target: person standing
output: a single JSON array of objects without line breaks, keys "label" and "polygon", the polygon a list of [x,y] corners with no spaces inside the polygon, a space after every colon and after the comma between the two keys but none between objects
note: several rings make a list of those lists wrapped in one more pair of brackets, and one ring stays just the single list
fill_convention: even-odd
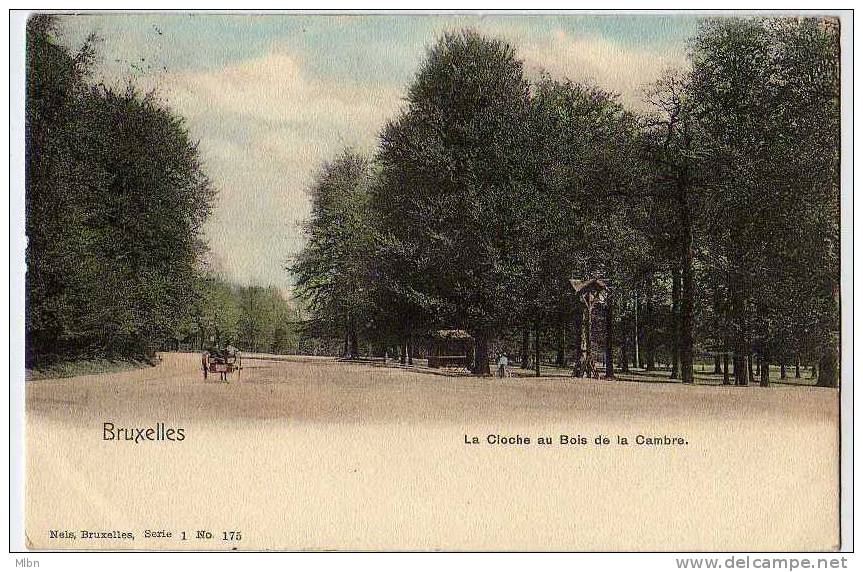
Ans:
[{"label": "person standing", "polygon": [[498,377],[503,378],[507,376],[508,358],[506,354],[501,354],[498,360]]}]

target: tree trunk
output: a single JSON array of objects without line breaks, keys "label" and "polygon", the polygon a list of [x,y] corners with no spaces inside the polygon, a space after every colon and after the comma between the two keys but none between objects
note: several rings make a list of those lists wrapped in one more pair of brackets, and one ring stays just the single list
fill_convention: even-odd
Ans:
[{"label": "tree trunk", "polygon": [[521,369],[529,369],[530,344],[530,335],[529,331],[526,327],[522,332],[521,359]]},{"label": "tree trunk", "polygon": [[639,342],[639,302],[638,289],[635,290],[634,311],[634,344],[633,367],[636,368],[640,367]]},{"label": "tree trunk", "polygon": [[354,321],[351,319],[349,327],[349,356],[351,359],[355,359],[359,356],[358,343],[358,339]]},{"label": "tree trunk", "polygon": [[821,387],[838,387],[839,383],[839,367],[840,363],[839,354],[839,338],[838,333],[832,332],[826,335],[822,346],[818,364],[817,385]]},{"label": "tree trunk", "polygon": [[488,334],[485,332],[477,332],[475,336],[475,343],[474,362],[473,373],[476,375],[489,375],[491,374],[489,362],[488,343]]},{"label": "tree trunk", "polygon": [[586,308],[586,319],[583,320],[583,339],[584,353],[583,358],[593,364],[592,343],[592,306],[588,305]]},{"label": "tree trunk", "polygon": [[801,377],[800,370],[800,361],[799,354],[795,354],[795,378],[799,379]]},{"label": "tree trunk", "polygon": [[622,330],[624,334],[621,339],[621,351],[620,355],[619,366],[620,370],[624,373],[629,373],[629,369],[628,354],[629,337],[626,332],[625,324],[622,324]]},{"label": "tree trunk", "polygon": [[734,370],[735,384],[739,386],[747,386],[749,383],[749,377],[747,365],[747,350],[744,344],[738,342],[737,349],[734,356]]},{"label": "tree trunk", "polygon": [[350,336],[349,331],[349,327],[346,327],[345,329],[343,345],[342,357],[349,357],[349,340]]},{"label": "tree trunk", "polygon": [[760,387],[769,387],[769,363],[766,359],[762,351],[759,362],[760,368]]},{"label": "tree trunk", "polygon": [[689,174],[687,169],[678,180],[681,220],[681,245],[682,249],[681,268],[682,279],[681,288],[681,307],[680,314],[679,347],[680,371],[683,383],[694,383],[693,358],[694,297],[693,258],[693,241],[692,226],[688,192],[689,192]]},{"label": "tree trunk", "polygon": [[730,286],[731,296],[731,315],[733,327],[733,347],[734,353],[733,360],[735,385],[740,386],[748,385],[748,375],[746,371],[746,357],[749,351],[743,324],[743,313],[744,301],[740,292],[733,281]]},{"label": "tree trunk", "polygon": [[713,373],[716,374],[721,374],[722,372],[722,367],[720,355],[717,353],[715,356],[714,370]]},{"label": "tree trunk", "polygon": [[558,312],[557,334],[557,347],[555,363],[558,366],[564,367],[567,365],[566,352],[566,327],[565,316],[562,305]]},{"label": "tree trunk", "polygon": [[780,356],[780,378],[782,379],[787,379],[786,362],[784,354],[783,352]]},{"label": "tree trunk", "polygon": [[755,381],[753,362],[753,355],[751,351],[749,351],[746,357],[748,378],[747,379],[747,384],[753,384]]},{"label": "tree trunk", "polygon": [[575,352],[573,371],[573,375],[577,377],[581,377],[581,366],[583,355],[583,323],[584,319],[583,308],[580,302],[577,305],[575,313],[575,326],[574,330],[575,338]]},{"label": "tree trunk", "polygon": [[679,268],[675,265],[672,269],[672,332],[671,355],[671,370],[670,379],[677,379],[679,371],[680,321],[681,274]]},{"label": "tree trunk", "polygon": [[613,360],[614,340],[614,320],[613,313],[614,299],[610,294],[606,300],[606,335],[605,354],[606,368],[605,377],[609,379],[614,379],[614,364]]},{"label": "tree trunk", "polygon": [[413,339],[413,334],[411,330],[408,336],[407,358],[408,365],[413,365],[414,346]]},{"label": "tree trunk", "polygon": [[723,355],[723,385],[729,385],[731,384],[729,376],[729,356],[726,350]]},{"label": "tree trunk", "polygon": [[535,370],[535,376],[538,377],[541,375],[541,365],[540,360],[541,346],[540,329],[539,324],[537,321],[534,326],[534,356],[535,362],[534,366]]},{"label": "tree trunk", "polygon": [[647,371],[655,371],[655,311],[653,299],[653,286],[654,278],[651,274],[647,280],[645,293],[646,301],[645,305],[643,335],[645,346],[645,365]]}]

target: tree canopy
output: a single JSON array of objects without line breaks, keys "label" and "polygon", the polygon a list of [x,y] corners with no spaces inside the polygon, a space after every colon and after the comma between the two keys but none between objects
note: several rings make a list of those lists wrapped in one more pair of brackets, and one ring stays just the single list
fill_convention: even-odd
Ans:
[{"label": "tree canopy", "polygon": [[[319,329],[396,346],[415,334],[445,328],[467,329],[476,341],[473,371],[487,374],[489,348],[523,332],[522,355],[532,336],[538,373],[544,334],[552,334],[559,364],[578,356],[583,346],[582,315],[569,286],[569,278],[601,277],[612,286],[604,317],[607,362],[652,368],[661,355],[672,367],[672,376],[692,383],[694,355],[722,357],[732,356],[735,383],[749,384],[754,361],[769,383],[769,363],[819,362],[819,384],[837,384],[839,232],[839,108],[838,29],[832,20],[819,18],[706,18],[690,42],[688,67],[670,71],[645,92],[646,112],[626,108],[616,95],[597,86],[544,76],[531,83],[513,45],[469,30],[444,34],[429,50],[406,94],[404,110],[382,128],[378,150],[370,160],[352,160],[348,152],[326,167],[313,187],[315,209],[307,230],[309,241],[294,269]],[[324,189],[341,164],[350,193],[327,193]]]},{"label": "tree canopy", "polygon": [[52,16],[34,15],[27,24],[26,166],[27,296],[26,319],[27,361],[29,365],[82,357],[136,357],[146,355],[167,340],[192,307],[194,287],[205,245],[201,237],[203,224],[210,211],[215,193],[201,166],[196,146],[182,119],[157,102],[153,94],[141,94],[132,86],[121,92],[88,81],[88,69],[94,53],[94,38],[90,38],[78,53],[71,53],[55,40],[55,21]]}]

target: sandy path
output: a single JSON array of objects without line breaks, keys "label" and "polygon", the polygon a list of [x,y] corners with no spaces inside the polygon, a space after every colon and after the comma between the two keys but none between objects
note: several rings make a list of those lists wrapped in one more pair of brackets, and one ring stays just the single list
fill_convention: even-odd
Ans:
[{"label": "sandy path", "polygon": [[[369,365],[337,363],[324,359],[278,362],[246,361],[241,383],[203,383],[195,355],[167,354],[159,367],[115,374],[27,383],[27,531],[31,546],[56,548],[303,549],[549,549],[561,550],[692,549],[732,550],[829,549],[838,542],[837,392],[809,387],[731,388],[579,380],[450,378]],[[103,421],[126,427],[149,427],[159,422],[186,429],[184,442],[119,442],[102,440]],[[50,539],[50,530],[132,531],[136,540]],[[637,434],[681,435],[687,445],[654,447],[615,444],[618,433],[633,440]],[[589,445],[537,445],[536,437],[564,434],[588,436]],[[489,433],[531,436],[531,445],[485,445]],[[145,529],[170,529],[173,538],[142,538]],[[214,540],[178,538],[205,529],[213,533]],[[219,540],[228,531],[241,531],[241,541]],[[599,433],[610,436],[610,445],[592,444]],[[481,437],[482,445],[465,445],[465,435]]]}]

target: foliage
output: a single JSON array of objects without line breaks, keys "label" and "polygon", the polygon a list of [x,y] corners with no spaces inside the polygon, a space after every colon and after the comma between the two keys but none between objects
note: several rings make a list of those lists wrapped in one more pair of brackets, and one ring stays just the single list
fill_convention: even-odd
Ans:
[{"label": "foliage", "polygon": [[574,303],[566,279],[602,276],[613,285],[613,328],[625,348],[640,344],[646,368],[662,357],[674,363],[684,381],[692,382],[695,354],[732,353],[740,383],[747,360],[819,359],[830,371],[822,374],[825,384],[834,384],[838,319],[838,184],[839,152],[838,34],[833,21],[813,18],[721,19],[705,20],[690,44],[690,67],[667,73],[646,95],[654,111],[636,115],[602,88],[544,77],[529,86],[512,45],[468,31],[444,34],[429,51],[407,93],[405,110],[383,128],[373,167],[346,154],[327,166],[312,189],[316,207],[308,228],[309,243],[295,268],[319,332],[336,334],[352,323],[365,325],[363,337],[387,343],[437,328],[467,328],[477,340],[477,373],[488,371],[483,346],[495,339],[523,338],[532,330],[537,357],[542,354],[541,334],[556,332],[559,363],[572,329]]},{"label": "foliage", "polygon": [[312,217],[307,227],[308,243],[291,268],[296,277],[296,286],[299,296],[306,300],[314,318],[307,326],[307,332],[314,336],[343,336],[349,342],[351,355],[357,355],[356,338],[358,331],[366,329],[372,297],[371,292],[376,272],[374,264],[375,226],[370,208],[370,167],[367,159],[347,149],[341,156],[323,166],[310,190],[312,201]]},{"label": "foliage", "polygon": [[214,194],[199,162],[196,143],[192,142],[182,119],[160,105],[152,95],[141,95],[130,85],[123,93],[87,83],[87,69],[93,53],[93,38],[76,54],[70,54],[53,39],[54,21],[50,16],[36,15],[28,21],[26,126],[27,296],[26,324],[28,364],[78,357],[133,357],[145,355],[163,343],[189,312],[199,257],[205,248],[200,236]]},{"label": "foliage", "polygon": [[738,347],[755,346],[765,357],[785,363],[794,354],[822,355],[836,352],[833,333],[838,331],[839,231],[839,103],[838,34],[831,21],[815,19],[707,20],[693,41],[690,97],[702,134],[703,191],[709,196],[704,224],[711,279],[718,282],[713,289],[725,292],[729,327]]},{"label": "foliage", "polygon": [[223,277],[207,272],[197,280],[195,291],[195,303],[188,320],[178,327],[173,338],[177,346],[195,350],[214,349],[232,345],[243,351],[267,353],[298,353],[300,345],[301,323],[297,309],[278,288],[253,285],[239,285]]}]

